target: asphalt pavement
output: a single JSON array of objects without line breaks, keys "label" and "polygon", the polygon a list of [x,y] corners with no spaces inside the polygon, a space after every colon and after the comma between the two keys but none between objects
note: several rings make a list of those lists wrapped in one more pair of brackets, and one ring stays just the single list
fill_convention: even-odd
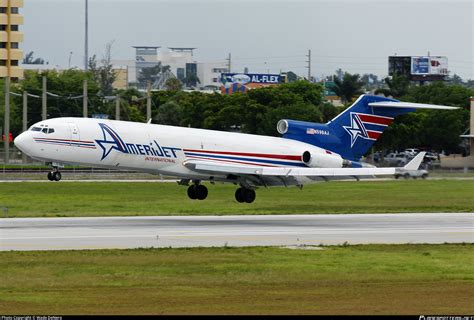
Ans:
[{"label": "asphalt pavement", "polygon": [[355,244],[447,243],[474,242],[474,213],[408,213],[404,214],[343,214],[321,215],[256,215],[234,216],[184,216],[61,218],[0,218],[0,250],[49,250],[127,248],[152,247],[205,247],[238,246],[289,246]]}]

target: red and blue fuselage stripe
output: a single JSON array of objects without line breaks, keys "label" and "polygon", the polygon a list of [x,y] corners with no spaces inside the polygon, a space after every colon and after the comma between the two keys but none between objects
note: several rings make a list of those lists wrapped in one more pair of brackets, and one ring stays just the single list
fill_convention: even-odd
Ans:
[{"label": "red and blue fuselage stripe", "polygon": [[[245,162],[245,164],[264,164],[286,166],[307,167],[301,160],[301,156],[281,155],[260,154],[250,153],[240,153],[223,151],[219,151],[215,152],[211,151],[191,150],[195,152],[189,152],[190,150],[184,149],[186,157],[201,158],[207,160],[211,159],[228,160],[231,162],[237,162],[235,161]],[[279,159],[286,159],[296,161],[294,162],[286,161],[282,161]]]},{"label": "red and blue fuselage stripe", "polygon": [[219,151],[200,150],[192,149],[184,149],[185,152],[192,152],[210,154],[228,155],[239,156],[255,157],[264,158],[281,159],[288,160],[301,161],[301,156],[299,155],[283,155],[271,154],[249,153],[241,152]]},{"label": "red and blue fuselage stripe", "polygon": [[257,165],[265,167],[278,167],[275,165],[265,164],[248,162],[244,161],[238,161],[223,159],[218,159],[206,157],[187,156],[187,158],[199,160],[213,161],[218,162],[230,163],[234,164],[235,163],[240,164],[253,165]]},{"label": "red and blue fuselage stripe", "polygon": [[64,139],[43,138],[34,138],[35,141],[39,143],[54,144],[59,145],[72,146],[88,148],[96,148],[95,143],[91,141],[72,140]]}]

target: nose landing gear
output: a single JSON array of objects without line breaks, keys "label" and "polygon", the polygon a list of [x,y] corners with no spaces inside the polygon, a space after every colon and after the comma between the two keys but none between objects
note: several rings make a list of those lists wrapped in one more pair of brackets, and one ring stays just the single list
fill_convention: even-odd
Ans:
[{"label": "nose landing gear", "polygon": [[50,181],[60,181],[62,177],[60,172],[58,171],[53,171],[49,172],[47,176]]},{"label": "nose landing gear", "polygon": [[54,163],[50,165],[52,165],[52,171],[51,171],[47,174],[48,180],[53,181],[60,181],[62,177],[60,172],[59,171],[59,165],[58,165]]}]

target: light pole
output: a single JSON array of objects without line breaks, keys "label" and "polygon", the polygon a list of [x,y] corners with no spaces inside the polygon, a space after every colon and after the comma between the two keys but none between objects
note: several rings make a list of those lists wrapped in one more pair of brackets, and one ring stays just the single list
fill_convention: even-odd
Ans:
[{"label": "light pole", "polygon": [[4,153],[5,151],[4,158],[4,162],[5,164],[9,164],[10,141],[10,86],[10,78],[8,75],[5,79],[5,100],[4,123]]},{"label": "light pole", "polygon": [[69,70],[71,67],[71,60],[73,53],[73,51],[70,51],[68,65]]},{"label": "light pole", "polygon": [[84,65],[84,69],[87,73],[88,69],[88,28],[88,0],[85,0],[85,50]]}]

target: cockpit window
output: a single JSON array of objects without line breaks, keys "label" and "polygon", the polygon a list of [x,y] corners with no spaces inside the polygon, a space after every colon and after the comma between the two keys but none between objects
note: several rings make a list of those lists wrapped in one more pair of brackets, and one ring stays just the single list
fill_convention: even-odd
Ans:
[{"label": "cockpit window", "polygon": [[48,127],[48,125],[41,125],[37,126],[34,126],[30,127],[30,131],[41,132],[45,134],[50,134],[55,132],[55,129],[53,128]]},{"label": "cockpit window", "polygon": [[45,134],[48,134],[56,132],[54,128],[42,127],[31,127],[30,131],[41,132]]},{"label": "cockpit window", "polygon": [[49,134],[54,132],[55,130],[52,128],[43,128],[41,131],[46,134]]}]

